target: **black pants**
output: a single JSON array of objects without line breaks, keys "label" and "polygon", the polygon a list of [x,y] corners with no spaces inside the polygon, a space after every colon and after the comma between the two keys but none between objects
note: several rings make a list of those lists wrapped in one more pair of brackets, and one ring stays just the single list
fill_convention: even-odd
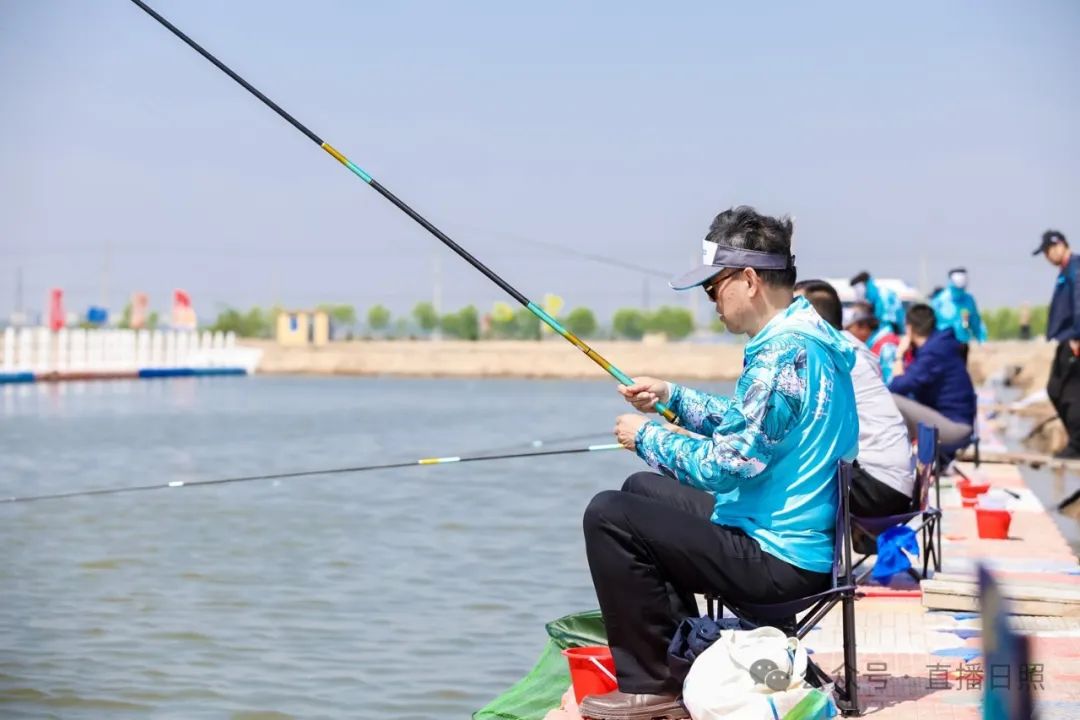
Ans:
[{"label": "black pants", "polygon": [[850,510],[852,515],[869,518],[902,514],[912,510],[913,498],[903,494],[874,477],[856,462],[852,471],[852,482],[850,494]]},{"label": "black pants", "polygon": [[1080,366],[1080,361],[1073,354],[1067,341],[1059,344],[1055,355],[1047,388],[1048,395],[1058,414],[1065,426],[1069,440],[1067,449],[1080,454]]},{"label": "black pants", "polygon": [[604,491],[595,496],[585,512],[583,524],[588,561],[614,659],[620,691],[631,693],[680,693],[680,685],[671,678],[667,662],[667,649],[678,623],[685,617],[699,616],[693,593],[714,593],[751,602],[783,602],[822,591],[829,586],[830,574],[811,572],[789,564],[763,551],[757,542],[740,530],[711,523],[714,497],[659,474],[644,472],[629,476],[621,491]]}]

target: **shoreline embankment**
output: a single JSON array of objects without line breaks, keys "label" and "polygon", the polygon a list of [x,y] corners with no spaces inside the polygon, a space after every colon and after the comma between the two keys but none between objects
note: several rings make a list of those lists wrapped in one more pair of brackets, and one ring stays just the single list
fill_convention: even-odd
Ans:
[{"label": "shoreline embankment", "polygon": [[[385,340],[335,342],[323,347],[282,347],[271,341],[243,341],[245,346],[263,350],[258,373],[376,376],[565,379],[602,379],[609,377],[582,352],[559,338],[542,341],[469,341]],[[693,380],[735,380],[742,369],[742,345],[615,341],[600,341],[592,348],[630,376],[645,375]]]},{"label": "shoreline embankment", "polygon": [[[257,372],[274,374],[379,375],[422,377],[517,377],[522,378],[605,379],[605,375],[585,355],[557,337],[541,341],[365,340],[334,342],[322,347],[283,347],[272,341],[245,340],[240,344],[263,351]],[[628,374],[703,380],[736,380],[742,368],[742,343],[596,341],[594,349]],[[971,347],[970,370],[977,385],[1012,368],[1020,368],[1010,382],[1025,395],[1044,387],[1055,347],[1042,341],[1001,341]]]}]

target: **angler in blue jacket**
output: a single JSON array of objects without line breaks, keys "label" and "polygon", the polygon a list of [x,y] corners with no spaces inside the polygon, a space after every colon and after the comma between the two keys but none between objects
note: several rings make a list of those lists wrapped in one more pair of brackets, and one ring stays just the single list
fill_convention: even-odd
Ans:
[{"label": "angler in blue jacket", "polygon": [[907,312],[908,340],[914,351],[914,358],[902,374],[893,378],[888,386],[908,426],[909,433],[914,437],[919,423],[938,427],[941,443],[947,454],[969,444],[973,431],[976,412],[976,397],[973,385],[962,356],[962,346],[952,329],[936,330],[937,320],[932,307],[921,303],[912,306]]},{"label": "angler in blue jacket", "polygon": [[794,259],[790,253],[792,221],[764,216],[745,206],[719,213],[703,243],[703,264],[671,283],[676,290],[703,287],[730,331],[748,334],[743,371],[731,397],[721,397],[652,378],[643,378],[619,391],[636,409],[651,413],[658,401],[666,403],[680,416],[684,427],[667,426],[638,414],[620,415],[615,428],[616,439],[657,471],[631,475],[620,491],[604,491],[593,499],[585,513],[584,528],[589,566],[615,661],[619,690],[584,700],[581,715],[601,720],[636,717],[687,717],[676,699],[681,687],[667,664],[667,647],[681,619],[698,615],[693,593],[710,592],[745,602],[782,602],[821,591],[830,584],[837,501],[836,465],[840,459],[855,459],[859,429],[851,376],[856,354],[848,340],[819,317],[804,297],[793,301]]},{"label": "angler in blue jacket", "polygon": [[955,268],[949,271],[949,284],[931,298],[931,306],[936,314],[938,330],[952,329],[957,339],[962,345],[963,359],[967,364],[969,344],[972,340],[983,344],[987,338],[987,332],[980,315],[974,297],[967,291],[968,275],[965,268]]},{"label": "angler in blue jacket", "polygon": [[901,336],[904,332],[905,322],[905,312],[903,304],[898,294],[892,290],[879,286],[871,275],[865,271],[856,275],[849,281],[855,293],[856,300],[869,302],[873,306],[874,314],[883,325],[891,326],[894,332]]},{"label": "angler in blue jacket", "polygon": [[1080,353],[1080,256],[1073,254],[1064,235],[1060,231],[1048,230],[1043,234],[1041,243],[1034,254],[1043,254],[1050,263],[1059,268],[1048,316],[1047,338],[1059,342],[1047,387],[1048,394],[1068,433],[1069,443],[1057,456],[1065,458],[1080,458],[1080,374],[1077,370]]}]

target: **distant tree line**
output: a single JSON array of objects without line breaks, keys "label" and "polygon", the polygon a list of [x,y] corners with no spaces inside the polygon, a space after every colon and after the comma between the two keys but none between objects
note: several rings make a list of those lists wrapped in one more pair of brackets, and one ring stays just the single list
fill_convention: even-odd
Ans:
[{"label": "distant tree line", "polygon": [[[469,340],[492,339],[538,340],[553,332],[526,308],[515,308],[504,302],[497,302],[490,313],[482,314],[473,304],[440,315],[429,301],[415,304],[410,314],[395,319],[389,309],[379,303],[367,310],[363,327],[359,325],[359,314],[354,306],[345,304],[323,304],[316,307],[328,313],[336,338],[369,337],[426,337],[438,333],[447,338]],[[685,308],[664,306],[652,311],[626,307],[615,312],[610,328],[602,328],[593,311],[585,307],[578,307],[556,317],[566,329],[583,338],[614,338],[636,340],[648,333],[662,333],[672,340],[682,340],[695,330],[692,313]],[[234,332],[242,338],[270,338],[274,337],[277,315],[284,310],[277,306],[269,308],[252,307],[246,311],[230,307],[223,309],[208,330]],[[716,332],[723,332],[723,326],[714,322],[709,328]]]},{"label": "distant tree line", "polygon": [[[549,331],[534,314],[524,308],[497,301],[489,314],[481,314],[474,304],[440,315],[429,301],[416,304],[408,315],[395,318],[389,309],[380,304],[370,307],[365,314],[363,328],[359,324],[359,314],[354,306],[345,304],[322,304],[317,308],[328,313],[337,338],[368,337],[429,337],[437,332],[446,338],[469,340],[496,339],[539,340]],[[621,308],[614,313],[610,327],[602,327],[591,309],[579,306],[557,316],[560,323],[579,337],[638,340],[650,333],[661,333],[676,341],[688,337],[696,328],[692,312],[682,307],[663,306],[652,311],[635,308]],[[276,317],[283,309],[253,307],[246,311],[225,307],[208,330],[234,332],[240,337],[257,338],[273,338],[275,330]],[[990,340],[1019,339],[1023,311],[1006,307],[982,311],[982,317]],[[1046,331],[1048,308],[1041,306],[1029,310],[1031,337],[1041,337]],[[707,329],[715,333],[727,332],[719,318],[714,318]],[[126,308],[119,326],[124,327],[130,320],[130,309]],[[156,312],[150,324],[152,328],[157,323]]]},{"label": "distant tree line", "polygon": [[246,312],[233,308],[227,308],[220,312],[216,320],[209,329],[213,331],[235,332],[238,337],[252,338],[271,338],[274,334],[274,325],[277,313],[280,311],[275,308],[265,309],[253,307]]},{"label": "distant tree line", "polygon": [[654,311],[645,311],[633,308],[624,308],[616,311],[612,323],[613,334],[617,337],[628,339],[640,339],[647,333],[661,333],[673,340],[681,340],[691,334],[695,327],[692,313],[683,307],[663,306]]},{"label": "distant tree line", "polygon": [[[1012,308],[1006,307],[982,312],[981,316],[990,340],[1006,340],[1019,339],[1021,335],[1020,330],[1023,311]],[[1031,337],[1042,337],[1046,331],[1048,316],[1048,306],[1039,306],[1030,310],[1029,319]]]}]

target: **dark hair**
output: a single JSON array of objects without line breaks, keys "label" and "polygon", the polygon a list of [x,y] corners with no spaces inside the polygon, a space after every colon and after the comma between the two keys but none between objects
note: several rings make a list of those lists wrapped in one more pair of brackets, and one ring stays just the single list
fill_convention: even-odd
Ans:
[{"label": "dark hair", "polygon": [[865,301],[860,301],[852,304],[851,308],[856,314],[860,314],[864,317],[859,322],[868,326],[871,331],[876,331],[880,326],[880,322],[875,314],[873,305]]},{"label": "dark hair", "polygon": [[854,285],[862,283],[866,283],[870,278],[870,274],[866,271],[862,271],[851,278],[849,282],[850,285]]},{"label": "dark hair", "polygon": [[1042,234],[1042,240],[1045,246],[1046,245],[1058,242],[1063,243],[1068,247],[1068,243],[1063,233],[1056,230],[1048,230]]},{"label": "dark hair", "polygon": [[842,304],[835,288],[826,281],[814,279],[799,282],[794,285],[794,292],[803,294],[817,312],[821,318],[838,330],[842,329],[843,317]]},{"label": "dark hair", "polygon": [[[749,206],[740,206],[722,212],[715,217],[706,236],[707,241],[730,247],[780,254],[791,255],[791,240],[793,232],[793,223],[789,217],[778,218],[762,215]],[[755,270],[759,277],[767,284],[790,289],[796,283],[796,270],[792,259],[789,269],[780,270]]]},{"label": "dark hair", "polygon": [[929,305],[922,303],[918,303],[911,306],[907,312],[906,321],[911,328],[914,334],[920,337],[928,337],[933,334],[937,324],[936,316],[933,309]]}]

